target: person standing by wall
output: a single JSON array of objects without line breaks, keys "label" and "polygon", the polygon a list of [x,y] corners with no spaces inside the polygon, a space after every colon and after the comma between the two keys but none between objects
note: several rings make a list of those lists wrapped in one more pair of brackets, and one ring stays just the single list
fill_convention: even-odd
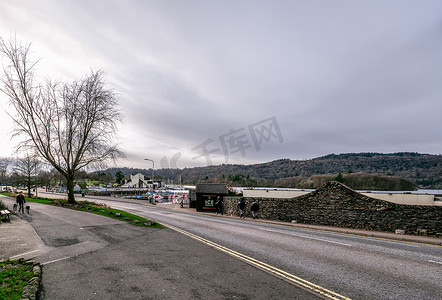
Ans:
[{"label": "person standing by wall", "polygon": [[258,218],[259,205],[256,201],[255,199],[251,205],[251,210],[253,218],[254,219]]},{"label": "person standing by wall", "polygon": [[219,196],[218,196],[216,201],[215,204],[217,211],[218,212],[215,214],[221,213],[219,214],[223,215],[223,201],[221,197]]},{"label": "person standing by wall", "polygon": [[245,218],[245,210],[244,212],[246,205],[246,203],[243,197],[242,196],[239,202],[238,201],[239,217],[241,218]]},{"label": "person standing by wall", "polygon": [[25,198],[22,191],[20,191],[16,198],[16,202],[19,206],[19,212],[22,211],[20,212],[24,213],[24,203],[26,203]]}]

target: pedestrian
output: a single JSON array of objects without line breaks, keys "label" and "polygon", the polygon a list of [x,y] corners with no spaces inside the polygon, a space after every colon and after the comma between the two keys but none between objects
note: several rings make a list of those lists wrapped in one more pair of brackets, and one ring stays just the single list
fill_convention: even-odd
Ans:
[{"label": "pedestrian", "polygon": [[219,214],[223,215],[223,201],[221,197],[219,196],[218,195],[216,202],[215,201],[215,206],[217,210],[216,214],[221,213]]},{"label": "pedestrian", "polygon": [[241,197],[239,202],[238,203],[239,215],[240,218],[245,218],[245,212],[244,212],[246,205],[246,203],[243,197]]},{"label": "pedestrian", "polygon": [[253,218],[254,219],[258,218],[259,205],[256,201],[255,199],[251,205],[251,210]]},{"label": "pedestrian", "polygon": [[22,191],[20,191],[16,198],[16,202],[19,206],[19,212],[22,211],[20,212],[24,213],[24,203],[26,203],[25,198]]}]

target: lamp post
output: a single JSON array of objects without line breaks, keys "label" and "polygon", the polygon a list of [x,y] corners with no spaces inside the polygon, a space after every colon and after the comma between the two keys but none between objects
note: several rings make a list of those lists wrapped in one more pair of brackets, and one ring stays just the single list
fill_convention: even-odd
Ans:
[{"label": "lamp post", "polygon": [[154,188],[154,161],[151,159],[146,158],[146,159],[143,160],[151,161],[153,165],[152,170],[152,194],[153,196]]}]

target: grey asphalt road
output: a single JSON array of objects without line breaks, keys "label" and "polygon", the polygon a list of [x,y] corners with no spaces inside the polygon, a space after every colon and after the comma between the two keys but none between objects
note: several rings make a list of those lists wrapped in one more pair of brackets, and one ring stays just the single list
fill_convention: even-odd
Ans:
[{"label": "grey asphalt road", "polygon": [[[4,251],[8,246],[17,247],[7,251],[17,253],[19,257],[33,258],[41,263],[43,268],[42,290],[39,299],[317,299],[317,296],[284,280],[224,253],[210,246],[171,229],[158,229],[132,226],[120,221],[92,214],[46,205],[31,203],[31,213],[14,216],[12,222],[0,227],[0,236]],[[7,204],[12,205],[13,200],[1,198]],[[10,244],[12,239],[22,243]]]},{"label": "grey asphalt road", "polygon": [[354,299],[442,299],[442,247],[438,246],[365,237],[297,228],[234,218],[227,218],[213,215],[188,213],[183,210],[173,210],[143,205],[113,199],[107,202],[111,206],[133,212],[182,229],[263,262],[325,288]]},{"label": "grey asphalt road", "polygon": [[[165,209],[159,206],[152,206],[142,201],[133,200],[111,199],[107,197],[91,197],[85,196],[86,200],[108,201],[111,206],[133,212],[182,229],[190,233],[253,259],[260,261],[310,283],[316,284],[330,291],[355,299],[441,299],[442,291],[441,279],[442,257],[442,247],[438,246],[398,241],[382,238],[372,238],[285,226],[249,220],[242,220],[198,213],[191,213],[185,209]],[[58,243],[73,243],[70,247],[77,251],[80,243],[75,244],[76,239],[81,242],[83,238],[69,235]],[[100,249],[102,241],[91,238],[84,246]],[[64,262],[65,258],[53,255],[49,258],[53,261],[48,264]],[[82,230],[92,231],[97,236],[93,229],[83,225]],[[211,251],[219,252],[220,247],[210,246]],[[115,236],[115,232],[109,232],[101,237]],[[268,294],[260,293],[253,299],[261,299],[260,296]],[[227,295],[220,299],[229,299]],[[232,259],[232,252],[228,257]],[[234,259],[238,263],[245,263]]]}]

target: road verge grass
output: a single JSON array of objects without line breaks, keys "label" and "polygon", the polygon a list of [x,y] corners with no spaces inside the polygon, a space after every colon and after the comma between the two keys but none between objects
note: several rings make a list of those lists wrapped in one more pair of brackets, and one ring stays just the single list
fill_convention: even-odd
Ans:
[{"label": "road verge grass", "polygon": [[15,300],[22,299],[23,288],[28,285],[30,280],[34,277],[33,264],[25,261],[24,259],[16,260],[12,260],[8,259],[4,261],[0,261],[0,299],[7,300]]},{"label": "road verge grass", "polygon": [[[95,202],[87,201],[79,201],[75,204],[70,204],[64,199],[55,199],[40,197],[34,197],[32,198],[25,198],[26,202],[31,202],[44,204],[48,204],[91,213],[97,214],[127,222],[131,224],[136,226],[140,226],[158,228],[166,228],[166,227],[156,222],[152,221],[140,216],[123,211],[111,208],[104,204]],[[15,197],[15,194],[11,193],[0,193],[0,194],[11,197]]]},{"label": "road verge grass", "polygon": [[124,221],[136,226],[141,226],[159,228],[166,228],[166,227],[158,223],[137,215],[120,210],[111,208],[105,204],[87,201],[80,201],[76,204],[70,204],[65,200],[58,200],[54,201],[54,205],[60,206],[68,208],[92,213],[105,216],[116,219]]}]

